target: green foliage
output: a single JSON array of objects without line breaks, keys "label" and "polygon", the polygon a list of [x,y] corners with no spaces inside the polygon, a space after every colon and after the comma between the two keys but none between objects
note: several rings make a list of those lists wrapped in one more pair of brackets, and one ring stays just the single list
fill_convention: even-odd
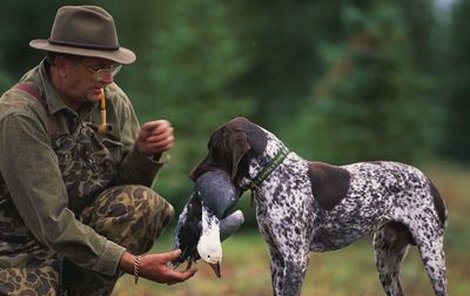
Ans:
[{"label": "green foliage", "polygon": [[[3,78],[2,81],[16,81],[31,67],[36,64],[36,61],[42,56],[41,52],[31,50],[28,46],[28,42],[33,39],[40,38],[48,38],[51,22],[55,13],[55,5],[57,1],[46,1],[45,3],[35,2],[25,2],[10,0],[2,0],[0,11],[0,42],[1,50],[0,61],[0,67],[9,78]],[[1,85],[0,92],[5,91],[9,86],[5,87]]]},{"label": "green foliage", "polygon": [[470,47],[470,1],[460,1],[455,7],[453,14],[452,23],[450,27],[450,57],[447,61],[449,65],[448,77],[447,98],[449,101],[449,114],[447,124],[447,128],[448,132],[444,142],[444,152],[452,157],[470,162],[470,122],[468,114],[468,110],[470,110],[470,61],[469,57]]},{"label": "green foliage", "polygon": [[[0,91],[8,89],[13,83],[11,77],[8,72],[3,69],[3,68],[0,63]],[[0,60],[2,60],[3,53],[1,49],[0,50]]]},{"label": "green foliage", "polygon": [[253,108],[248,97],[234,95],[231,91],[234,81],[246,67],[246,59],[240,53],[235,37],[234,26],[227,21],[228,11],[225,5],[219,1],[209,0],[201,1],[179,0],[173,2],[171,6],[172,15],[163,28],[153,35],[153,45],[144,53],[152,59],[147,66],[150,83],[146,87],[141,95],[145,100],[139,101],[139,111],[142,120],[158,117],[168,118],[175,127],[176,142],[171,161],[158,183],[157,187],[173,196],[185,193],[191,186],[189,180],[181,177],[188,175],[190,171],[205,155],[209,135],[217,126],[235,116],[241,114],[248,116]]},{"label": "green foliage", "polygon": [[[141,0],[138,4],[130,0],[101,1],[91,0],[86,4],[101,5],[114,16],[121,44],[135,51],[138,56],[137,63],[125,67],[116,80],[133,101],[141,122],[166,117],[175,127],[176,142],[169,161],[157,180],[156,189],[172,202],[177,210],[189,196],[193,184],[187,177],[192,168],[205,156],[207,141],[211,132],[233,116],[243,115],[272,130],[303,156],[313,159],[341,162],[380,158],[415,162],[428,155],[437,141],[447,143],[445,152],[461,159],[468,159],[468,121],[466,116],[468,75],[465,65],[467,61],[467,4],[462,0],[453,18],[452,52],[441,51],[439,59],[432,55],[433,48],[445,47],[447,35],[436,34],[431,0],[387,1],[300,0],[296,1],[219,1],[213,0],[191,1],[187,0],[163,1]],[[26,46],[31,39],[48,37],[55,11],[60,5],[83,4],[78,0],[54,0],[39,2],[20,0],[3,0],[0,12],[0,91],[5,90],[41,59],[44,54]],[[443,133],[434,126],[449,111],[448,130]],[[438,111],[449,94],[450,108]],[[439,72],[445,64],[452,64],[448,73]],[[244,198],[243,207],[250,209],[249,198]]]},{"label": "green foliage", "polygon": [[245,56],[249,57],[249,64],[245,72],[239,78],[239,84],[236,92],[249,95],[254,97],[256,106],[254,116],[260,124],[277,128],[296,115],[297,107],[309,93],[312,76],[316,75],[322,71],[316,48],[318,44],[327,40],[338,40],[341,36],[341,29],[338,22],[341,0],[321,1],[304,0],[294,1],[252,1],[241,0],[229,2],[233,14],[231,18],[232,22],[236,27],[241,50]]},{"label": "green foliage", "polygon": [[344,26],[347,36],[344,43],[324,47],[323,52],[328,71],[316,84],[313,94],[299,112],[295,127],[302,131],[298,134],[289,134],[289,138],[302,154],[314,159],[339,163],[363,160],[390,159],[408,162],[420,160],[429,155],[432,147],[433,110],[431,101],[427,95],[429,88],[428,78],[414,69],[410,45],[401,14],[393,4],[386,4],[382,0],[366,7],[345,6],[343,16]]}]

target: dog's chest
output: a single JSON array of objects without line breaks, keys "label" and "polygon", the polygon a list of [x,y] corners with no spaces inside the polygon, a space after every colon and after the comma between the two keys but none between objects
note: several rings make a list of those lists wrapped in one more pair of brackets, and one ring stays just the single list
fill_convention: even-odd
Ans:
[{"label": "dog's chest", "polygon": [[291,153],[285,160],[256,191],[257,213],[258,224],[262,227],[272,227],[269,225],[282,223],[283,224],[296,224],[302,221],[312,220],[314,215],[314,208],[310,183],[307,172],[307,166],[306,162],[300,159],[295,153]]}]

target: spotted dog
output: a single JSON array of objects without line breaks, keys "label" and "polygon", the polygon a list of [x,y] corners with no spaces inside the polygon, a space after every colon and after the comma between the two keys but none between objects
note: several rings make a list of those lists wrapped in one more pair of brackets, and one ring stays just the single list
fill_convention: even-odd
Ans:
[{"label": "spotted dog", "polygon": [[443,243],[447,214],[446,207],[437,190],[430,180],[417,169],[405,164],[386,161],[362,162],[341,166],[335,166],[324,163],[307,161],[285,147],[283,143],[273,134],[244,118],[238,117],[217,129],[212,135],[208,144],[208,155],[192,172],[191,177],[194,181],[205,172],[212,170],[223,170],[229,174],[234,185],[243,191],[251,189],[255,195],[257,220],[259,228],[269,247],[271,262],[271,273],[274,295],[300,295],[302,285],[308,264],[310,251],[323,252],[340,249],[372,232],[376,263],[380,280],[387,295],[404,295],[399,280],[400,266],[409,246],[417,246],[419,253],[436,295],[447,295],[447,281]]}]

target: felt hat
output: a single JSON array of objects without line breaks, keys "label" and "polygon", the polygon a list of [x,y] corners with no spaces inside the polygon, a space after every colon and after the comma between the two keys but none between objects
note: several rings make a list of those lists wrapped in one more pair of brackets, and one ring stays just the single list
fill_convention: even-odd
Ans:
[{"label": "felt hat", "polygon": [[88,5],[82,6],[65,6],[58,9],[52,27],[49,39],[37,39],[30,41],[29,45],[36,49],[52,52],[91,57],[96,57],[111,60],[121,64],[132,64],[136,59],[136,55],[130,50],[120,46],[114,21],[111,15],[101,7]]}]

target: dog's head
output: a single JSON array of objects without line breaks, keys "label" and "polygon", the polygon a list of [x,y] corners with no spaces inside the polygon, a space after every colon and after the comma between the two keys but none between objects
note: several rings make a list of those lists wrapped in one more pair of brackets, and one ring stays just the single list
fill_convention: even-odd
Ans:
[{"label": "dog's head", "polygon": [[212,134],[208,143],[208,154],[202,162],[194,168],[190,176],[193,181],[197,180],[199,176],[208,171],[218,169],[227,172],[231,177],[233,183],[238,185],[240,180],[248,174],[248,163],[251,158],[262,153],[265,149],[267,144],[267,138],[266,134],[260,127],[243,117],[237,117],[220,127]]}]

